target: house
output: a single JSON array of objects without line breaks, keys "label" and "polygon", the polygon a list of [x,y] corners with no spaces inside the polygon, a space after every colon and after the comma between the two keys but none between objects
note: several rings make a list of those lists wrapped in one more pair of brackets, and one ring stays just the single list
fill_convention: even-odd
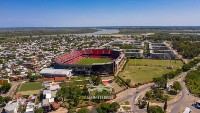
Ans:
[{"label": "house", "polygon": [[28,98],[28,101],[31,102],[35,103],[36,99],[36,96],[32,95],[31,94]]},{"label": "house", "polygon": [[0,85],[3,85],[5,83],[10,83],[9,79],[1,79],[0,81]]},{"label": "house", "polygon": [[60,87],[58,83],[53,82],[51,83],[50,84],[50,88],[51,92],[53,90],[58,90]]},{"label": "house", "polygon": [[29,103],[27,104],[25,113],[34,113],[34,110],[35,104],[31,102],[27,102]]},{"label": "house", "polygon": [[54,80],[56,82],[64,82],[66,79],[66,77],[55,77]]},{"label": "house", "polygon": [[66,79],[66,77],[54,77],[48,78],[44,77],[42,81],[44,82],[42,83],[53,82],[64,82]]},{"label": "house", "polygon": [[50,82],[54,82],[54,78],[43,78],[42,82],[43,80],[43,83]]},{"label": "house", "polygon": [[22,95],[18,93],[14,95],[13,98],[13,99],[17,101],[18,100],[22,100],[23,99],[23,95]]},{"label": "house", "polygon": [[43,99],[42,102],[42,107],[44,110],[45,111],[49,112],[52,108],[52,103],[54,103],[54,98],[49,98],[51,99]]},{"label": "house", "polygon": [[49,106],[49,104],[50,104],[48,99],[43,99],[42,102],[42,106]]},{"label": "house", "polygon": [[51,97],[51,90],[43,90],[43,97],[46,99],[50,99]]},{"label": "house", "polygon": [[18,107],[19,107],[18,102],[9,101],[4,108],[5,112],[6,113],[17,113]]},{"label": "house", "polygon": [[59,108],[60,106],[60,104],[56,103],[51,103],[53,111],[54,110],[55,110]]}]

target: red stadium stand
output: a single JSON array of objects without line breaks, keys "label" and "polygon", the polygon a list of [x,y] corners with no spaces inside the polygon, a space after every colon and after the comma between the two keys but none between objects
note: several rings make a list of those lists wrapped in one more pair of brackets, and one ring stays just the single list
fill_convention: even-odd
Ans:
[{"label": "red stadium stand", "polygon": [[112,50],[102,49],[87,49],[83,50],[73,51],[63,55],[64,56],[61,56],[55,59],[54,61],[60,64],[74,64],[78,61],[86,57],[97,58],[108,58],[115,59],[119,56],[116,54],[112,54]]},{"label": "red stadium stand", "polygon": [[89,57],[94,58],[101,58],[101,56],[99,55],[92,55]]}]

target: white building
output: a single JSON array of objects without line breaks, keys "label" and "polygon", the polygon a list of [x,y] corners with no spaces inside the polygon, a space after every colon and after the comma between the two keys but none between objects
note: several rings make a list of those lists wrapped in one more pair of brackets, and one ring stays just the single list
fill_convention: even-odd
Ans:
[{"label": "white building", "polygon": [[125,56],[129,58],[143,58],[143,50],[141,49],[126,49],[125,52]]},{"label": "white building", "polygon": [[72,75],[72,70],[66,69],[59,69],[49,68],[46,68],[42,69],[40,73],[42,76],[49,77],[58,77],[59,76],[66,77],[70,78]]},{"label": "white building", "polygon": [[18,102],[9,101],[4,108],[6,113],[17,113],[18,107],[19,107]]}]

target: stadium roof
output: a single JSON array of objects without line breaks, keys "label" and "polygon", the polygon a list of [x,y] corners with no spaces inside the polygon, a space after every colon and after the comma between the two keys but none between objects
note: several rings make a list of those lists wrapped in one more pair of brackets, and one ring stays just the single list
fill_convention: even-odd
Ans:
[{"label": "stadium roof", "polygon": [[52,76],[60,75],[63,76],[70,76],[71,75],[71,71],[73,70],[63,69],[59,69],[47,68],[43,68],[45,69],[41,70],[40,74],[42,75],[46,75],[49,76],[47,75]]}]

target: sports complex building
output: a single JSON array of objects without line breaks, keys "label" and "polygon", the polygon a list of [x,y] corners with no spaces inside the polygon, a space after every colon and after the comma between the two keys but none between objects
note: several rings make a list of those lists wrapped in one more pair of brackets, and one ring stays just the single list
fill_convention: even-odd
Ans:
[{"label": "sports complex building", "polygon": [[175,59],[176,58],[176,54],[171,48],[166,45],[168,44],[162,43],[149,43],[150,57],[156,59],[163,59],[168,60]]},{"label": "sports complex building", "polygon": [[126,49],[125,52],[125,56],[128,58],[143,58],[144,57],[143,54],[143,50],[141,49]]},{"label": "sports complex building", "polygon": [[116,50],[106,49],[86,49],[84,50],[79,50],[70,52],[65,54],[61,56],[56,57],[54,60],[54,68],[57,69],[72,69],[72,73],[78,75],[92,75],[90,74],[97,75],[102,75],[115,74],[117,70],[121,67],[122,64],[125,59],[124,54],[121,52]]}]

